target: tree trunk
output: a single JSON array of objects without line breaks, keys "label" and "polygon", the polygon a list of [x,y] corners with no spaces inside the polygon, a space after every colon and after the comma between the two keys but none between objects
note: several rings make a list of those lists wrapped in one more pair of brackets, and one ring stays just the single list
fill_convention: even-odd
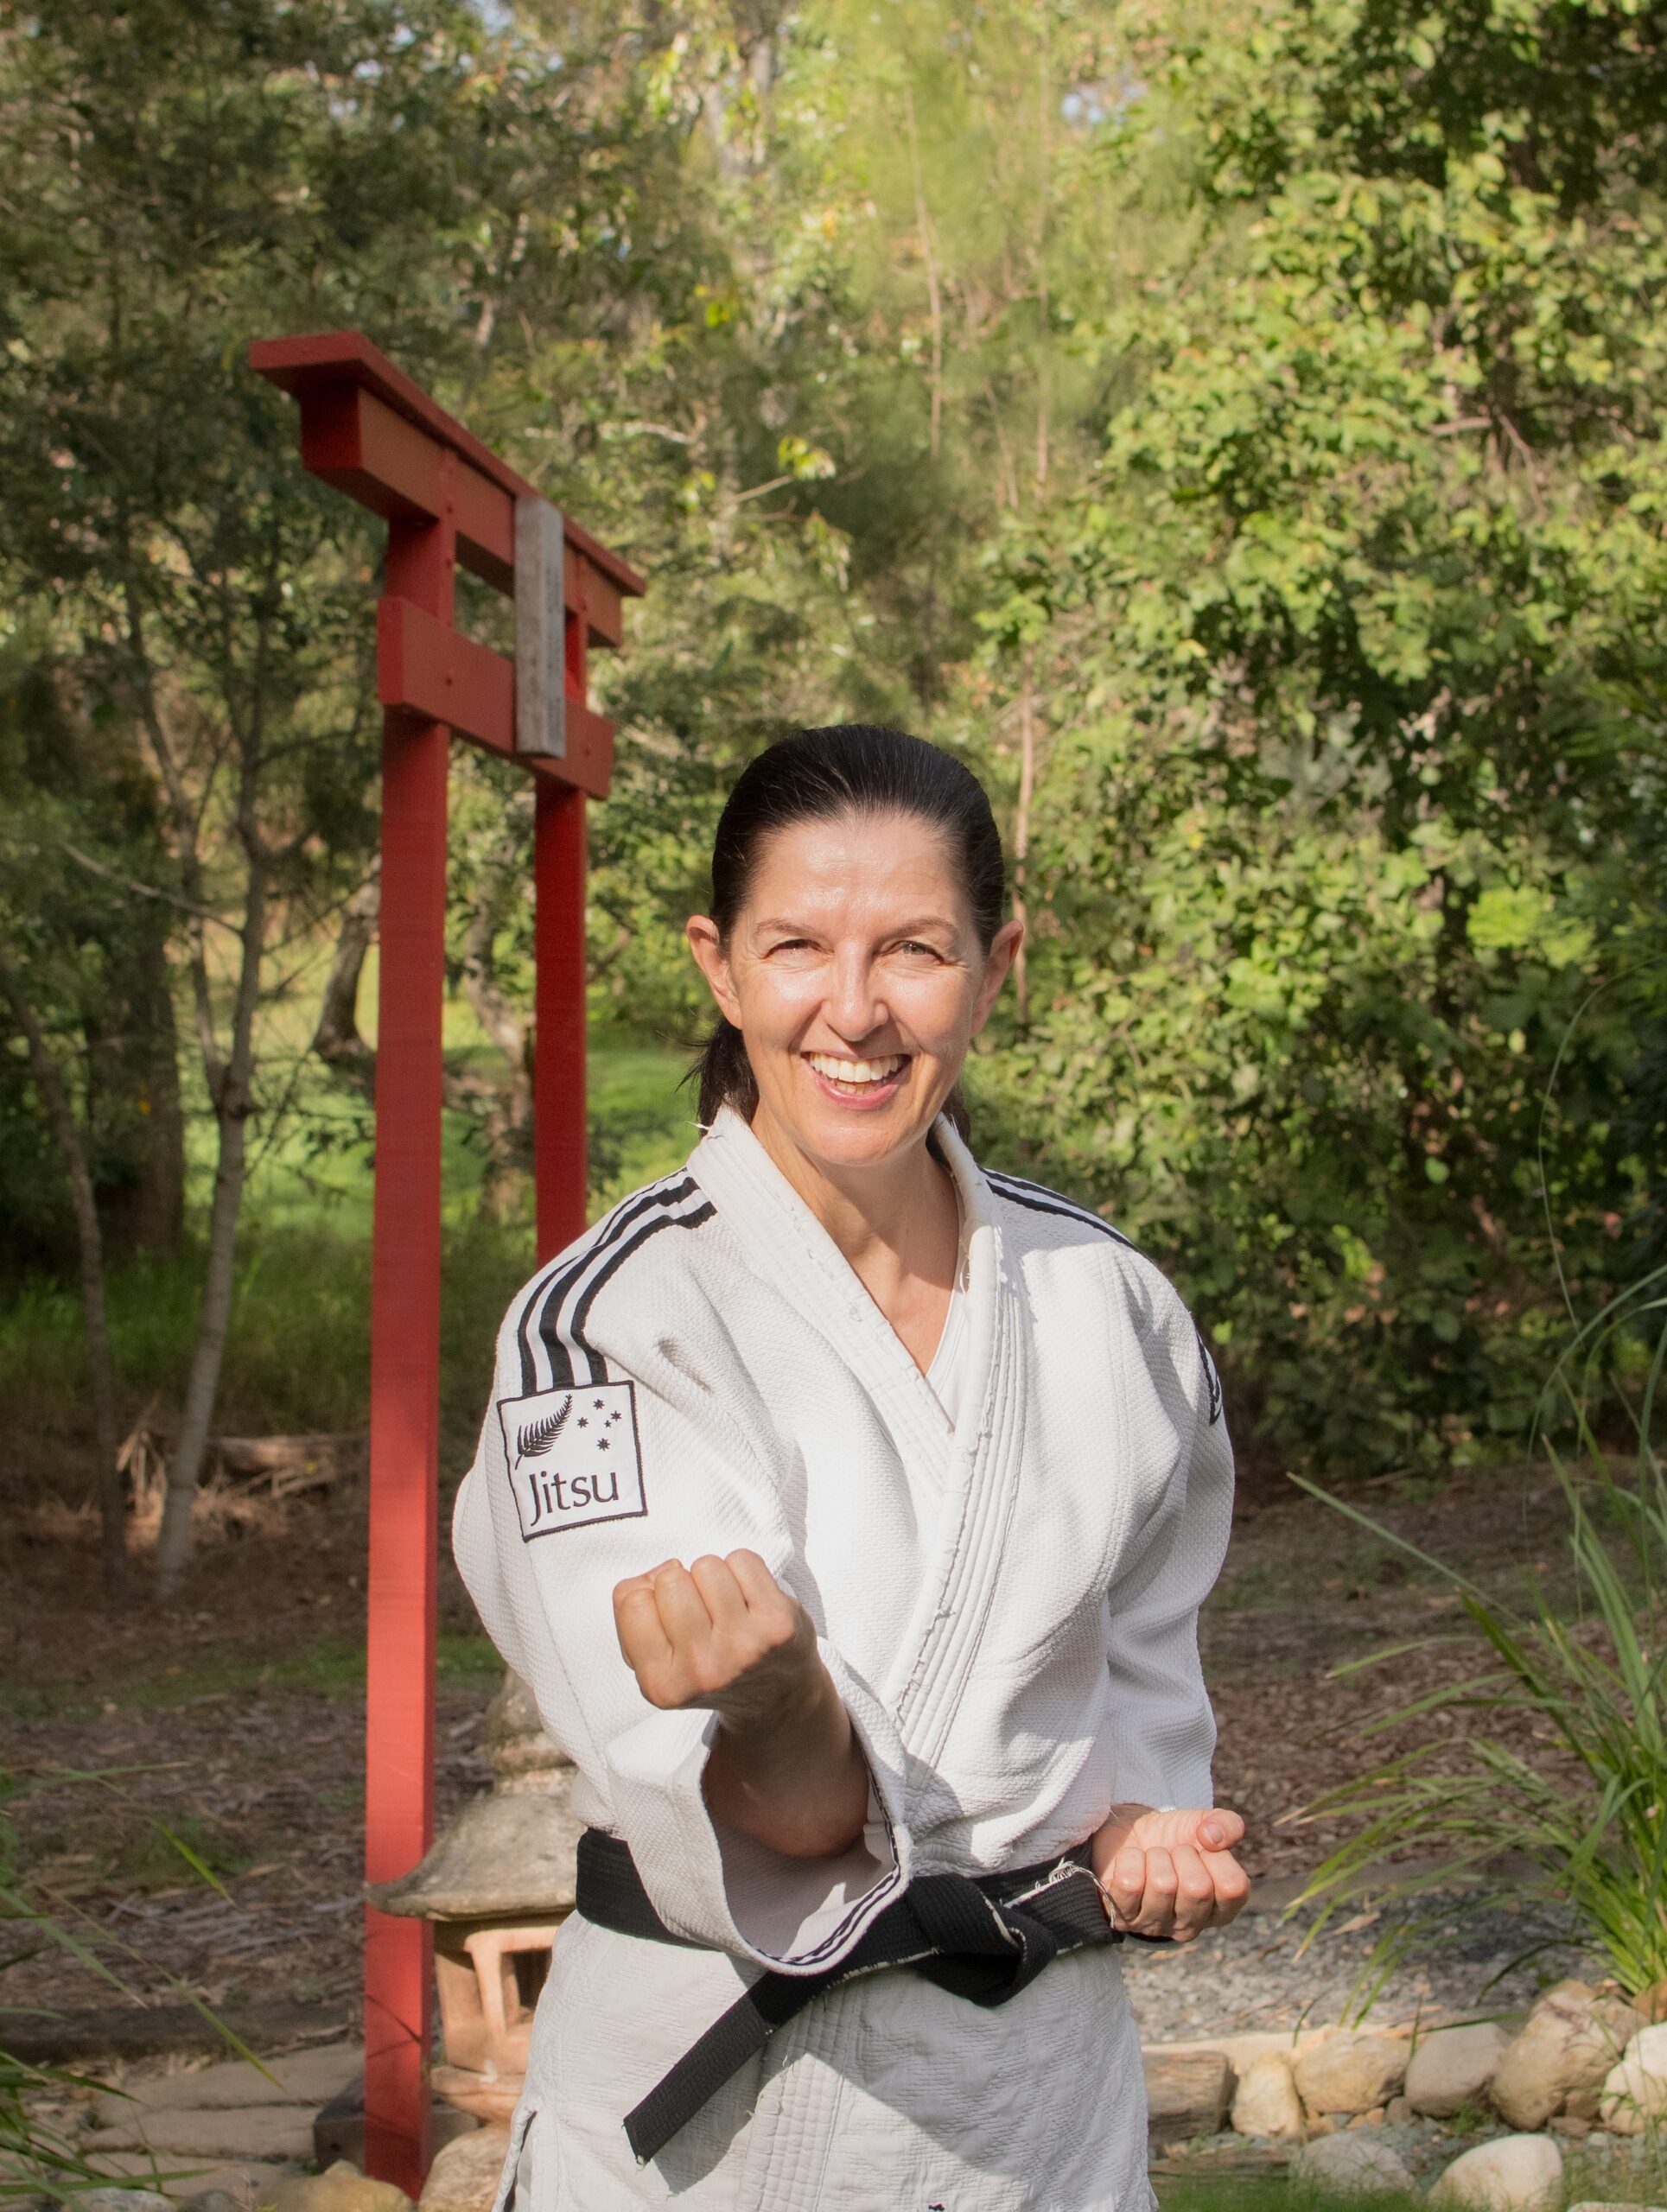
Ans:
[{"label": "tree trunk", "polygon": [[230,1052],[211,1090],[217,1126],[218,1155],[206,1255],[202,1306],[177,1443],[170,1463],[156,1555],[157,1592],[165,1603],[177,1595],[190,1547],[192,1512],[211,1431],[232,1303],[238,1223],[247,1166],[247,1124],[252,1108],[254,1035],[265,918],[265,866],[251,834],[245,836],[248,858],[239,977]]},{"label": "tree trunk", "polygon": [[[464,994],[483,1031],[505,1055],[508,1069],[507,1082],[484,1089],[484,1107],[469,1101],[479,1117],[484,1154],[480,1205],[487,1219],[512,1220],[532,1182],[532,1128],[531,1039],[528,1024],[506,995],[495,968],[494,943],[499,907],[505,887],[522,865],[519,843],[507,830],[496,854],[484,869],[465,938],[461,980]],[[458,1103],[449,1084],[447,1103]]]},{"label": "tree trunk", "polygon": [[927,288],[932,340],[930,398],[930,452],[934,462],[941,456],[944,361],[942,301],[932,226],[926,202],[919,147],[913,88],[906,84],[905,100],[917,226]]},{"label": "tree trunk", "polygon": [[11,968],[0,963],[0,992],[25,1039],[30,1066],[55,1141],[63,1158],[75,1218],[95,1438],[95,1491],[100,1515],[103,1578],[106,1596],[115,1604],[124,1600],[127,1592],[124,1503],[121,1477],[117,1466],[118,1442],[115,1384],[105,1307],[103,1239],[86,1147],[64,1079],[35,1012]]},{"label": "tree trunk", "polygon": [[90,1076],[88,1122],[102,1170],[96,1189],[106,1252],[113,1261],[137,1251],[165,1252],[176,1249],[183,1225],[184,1179],[183,1121],[178,1080],[176,1033],[168,961],[169,929],[160,913],[135,916],[137,933],[130,943],[107,942],[109,1000],[100,1020],[88,1030]]},{"label": "tree trunk", "polygon": [[365,958],[376,938],[379,913],[379,859],[372,862],[364,881],[345,908],[312,1041],[312,1049],[331,1066],[363,1082],[368,1090],[374,1080],[374,1053],[360,1034],[357,1020],[358,995]]},{"label": "tree trunk", "polygon": [[228,1103],[217,1109],[219,1149],[207,1248],[202,1305],[178,1439],[170,1463],[156,1555],[157,1591],[165,1602],[176,1597],[189,1550],[193,1506],[210,1433],[232,1303],[238,1220],[246,1168],[248,1109],[246,1100],[237,1109]]},{"label": "tree trunk", "polygon": [[[1035,781],[1035,728],[1033,655],[1027,649],[1019,702],[1021,773],[1014,834],[1014,918],[1028,926],[1027,882],[1030,816]],[[1029,1012],[1027,935],[1021,939],[1013,966],[1016,1016],[1021,1029],[1028,1026]]]}]

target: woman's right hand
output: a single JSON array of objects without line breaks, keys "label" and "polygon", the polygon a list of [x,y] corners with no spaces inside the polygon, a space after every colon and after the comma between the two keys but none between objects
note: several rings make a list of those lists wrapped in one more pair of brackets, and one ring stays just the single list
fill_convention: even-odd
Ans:
[{"label": "woman's right hand", "polygon": [[778,1585],[759,1554],[743,1548],[722,1558],[703,1555],[688,1567],[673,1560],[617,1585],[613,1595],[620,1648],[649,1702],[665,1710],[704,1707],[716,1711],[726,1725],[743,1731],[777,1719],[813,1694],[823,1675],[813,1626],[798,1602]]},{"label": "woman's right hand", "polygon": [[710,1810],[756,1840],[790,1856],[822,1856],[845,1849],[862,1830],[868,1802],[868,1771],[846,1710],[818,1652],[815,1629],[803,1607],[779,1586],[758,1554],[742,1548],[722,1559],[707,1554],[686,1567],[674,1560],[616,1586],[613,1603],[620,1650],[649,1703],[664,1709],[709,1708],[722,1723],[703,1778]]}]

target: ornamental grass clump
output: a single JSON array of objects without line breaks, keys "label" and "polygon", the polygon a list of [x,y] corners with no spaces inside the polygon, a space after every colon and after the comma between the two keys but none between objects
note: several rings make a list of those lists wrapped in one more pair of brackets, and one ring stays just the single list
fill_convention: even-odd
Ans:
[{"label": "ornamental grass clump", "polygon": [[[1426,1900],[1379,1942],[1367,1966],[1365,2005],[1402,1955],[1433,1945],[1453,1920],[1484,1904],[1543,1901],[1567,1910],[1575,1938],[1600,1952],[1629,1998],[1667,1981],[1667,1484],[1658,1444],[1658,1393],[1667,1357],[1667,1268],[1623,1294],[1577,1336],[1549,1384],[1537,1436],[1564,1498],[1575,1603],[1565,1611],[1537,1578],[1516,1605],[1485,1592],[1459,1567],[1410,1543],[1349,1502],[1304,1481],[1302,1486],[1443,1580],[1459,1599],[1486,1653],[1481,1670],[1378,1715],[1363,1733],[1376,1736],[1434,1716],[1464,1716],[1461,1725],[1328,1792],[1306,1809],[1310,1816],[1352,1815],[1358,1825],[1312,1878],[1298,1907],[1320,1905],[1307,1940],[1319,1934],[1371,1863],[1403,1852],[1430,1863],[1373,1887],[1391,1903]],[[1619,1459],[1602,1448],[1594,1423],[1600,1378],[1626,1408],[1632,1448]],[[1539,1764],[1504,1739],[1498,1720],[1524,1715],[1554,1755]],[[1441,1638],[1403,1643],[1356,1663],[1363,1669],[1392,1662]],[[1631,1357],[1632,1387],[1613,1386]]]}]

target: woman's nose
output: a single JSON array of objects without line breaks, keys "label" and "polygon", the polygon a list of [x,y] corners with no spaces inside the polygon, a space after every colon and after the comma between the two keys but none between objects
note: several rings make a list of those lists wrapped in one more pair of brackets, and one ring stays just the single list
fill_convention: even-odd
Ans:
[{"label": "woman's nose", "polygon": [[865,953],[855,950],[837,957],[834,964],[826,1012],[831,1025],[845,1040],[856,1046],[873,1034],[889,1017],[875,985],[871,965]]}]

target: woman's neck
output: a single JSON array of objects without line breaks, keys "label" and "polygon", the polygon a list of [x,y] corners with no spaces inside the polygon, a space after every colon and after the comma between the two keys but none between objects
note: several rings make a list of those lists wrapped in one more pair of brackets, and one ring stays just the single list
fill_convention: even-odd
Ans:
[{"label": "woman's neck", "polygon": [[954,1281],[960,1234],[959,1209],[952,1176],[931,1152],[929,1138],[881,1162],[845,1169],[811,1158],[760,1108],[751,1126],[765,1151],[821,1224],[873,1298],[895,1325],[900,1299],[907,1306],[916,1286],[947,1294]]}]

